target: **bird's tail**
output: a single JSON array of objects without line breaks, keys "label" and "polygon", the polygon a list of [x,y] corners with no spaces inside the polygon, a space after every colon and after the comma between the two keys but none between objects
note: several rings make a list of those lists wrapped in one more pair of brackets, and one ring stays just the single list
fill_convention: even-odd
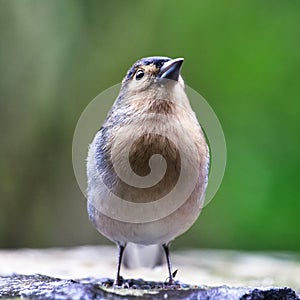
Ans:
[{"label": "bird's tail", "polygon": [[146,246],[129,243],[128,243],[125,249],[123,261],[125,267],[130,268],[135,268],[142,267],[153,268],[157,266],[162,265],[165,261],[164,253],[162,247],[159,245],[152,245]]}]

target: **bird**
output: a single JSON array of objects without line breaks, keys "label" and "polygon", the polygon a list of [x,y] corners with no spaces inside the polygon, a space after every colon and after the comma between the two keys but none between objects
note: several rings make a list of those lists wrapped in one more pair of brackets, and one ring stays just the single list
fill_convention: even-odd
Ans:
[{"label": "bird", "polygon": [[120,274],[123,256],[126,245],[133,244],[146,246],[155,245],[163,250],[168,268],[168,285],[175,285],[169,249],[170,244],[174,239],[188,230],[197,219],[203,206],[208,180],[210,161],[209,147],[204,133],[191,106],[185,90],[185,84],[180,72],[184,59],[161,56],[140,58],[130,67],[122,81],[119,93],[103,124],[94,137],[89,147],[87,158],[87,207],[89,219],[100,233],[117,244],[118,250],[117,270],[114,286],[122,285],[122,278]]}]

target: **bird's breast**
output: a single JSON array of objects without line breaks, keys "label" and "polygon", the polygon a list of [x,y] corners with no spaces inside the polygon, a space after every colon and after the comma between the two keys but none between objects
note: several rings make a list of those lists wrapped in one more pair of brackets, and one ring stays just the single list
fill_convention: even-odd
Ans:
[{"label": "bird's breast", "polygon": [[[110,171],[115,173],[116,168],[121,172],[116,172],[114,178],[113,193],[126,200],[138,203],[145,203],[154,201],[162,198],[172,190],[178,181],[184,164],[184,168],[193,171],[200,177],[201,167],[204,163],[200,161],[205,159],[207,149],[204,137],[199,126],[190,130],[189,127],[195,127],[191,120],[184,120],[169,114],[160,114],[155,113],[140,117],[141,122],[133,122],[126,126],[122,126],[116,130],[112,139],[111,154],[115,157],[111,157],[112,165],[117,166]],[[124,174],[120,179],[120,173]],[[182,180],[190,180],[188,178]]]},{"label": "bird's breast", "polygon": [[[201,129],[192,111],[182,109],[161,107],[163,104],[157,103],[150,105],[143,105],[130,114],[129,121],[118,125],[110,119],[97,134],[90,148],[88,160],[88,167],[89,187],[88,191],[90,211],[90,217],[99,231],[111,239],[119,241],[129,241],[142,244],[151,244],[169,241],[189,228],[199,214],[207,182],[209,159],[208,147]],[[155,221],[158,214],[162,212],[165,217],[160,220],[151,222],[147,221],[132,224],[122,218],[117,220],[102,213],[100,202],[109,207],[112,194],[121,199],[134,203],[148,203],[142,208],[146,209],[151,206],[152,214]],[[157,200],[167,199],[170,194],[172,201],[162,202]],[[126,216],[129,212],[125,211],[122,204],[122,211],[118,212]],[[148,213],[143,212],[139,219]],[[130,211],[130,216],[136,212]],[[108,186],[110,192],[105,191]],[[153,204],[159,202],[159,206]],[[117,210],[112,206],[113,211]]]}]

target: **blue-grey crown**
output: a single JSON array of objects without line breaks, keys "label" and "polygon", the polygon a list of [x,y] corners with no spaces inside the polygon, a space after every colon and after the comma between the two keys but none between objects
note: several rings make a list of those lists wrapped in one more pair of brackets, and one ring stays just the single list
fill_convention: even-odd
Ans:
[{"label": "blue-grey crown", "polygon": [[142,58],[134,63],[127,73],[126,78],[126,80],[131,78],[138,67],[144,65],[148,65],[152,64],[156,66],[156,67],[160,69],[162,67],[164,63],[171,60],[172,59],[168,57],[158,56],[154,56],[152,57],[148,57]]}]

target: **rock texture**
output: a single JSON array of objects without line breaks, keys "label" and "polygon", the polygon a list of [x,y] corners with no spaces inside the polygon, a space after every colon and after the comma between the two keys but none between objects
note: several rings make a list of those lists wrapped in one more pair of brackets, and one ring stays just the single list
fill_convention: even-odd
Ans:
[{"label": "rock texture", "polygon": [[25,297],[32,299],[58,299],[63,300],[72,299],[76,300],[103,299],[149,299],[193,299],[236,300],[277,299],[294,300],[299,299],[294,291],[288,288],[278,289],[258,289],[242,287],[229,287],[225,286],[217,287],[198,287],[176,282],[175,287],[168,287],[162,282],[150,282],[142,280],[124,280],[123,286],[119,288],[112,288],[113,279],[98,279],[89,278],[74,280],[60,279],[42,275],[19,275],[15,274],[10,276],[5,276],[0,278],[0,298]]},{"label": "rock texture", "polygon": [[[236,252],[237,251],[205,250],[185,251],[172,253],[174,268],[179,270],[176,285],[171,287],[166,286],[164,282],[167,276],[166,265],[153,269],[140,269],[130,270],[123,268],[122,273],[125,279],[121,288],[114,288],[112,284],[115,272],[116,251],[114,247],[93,246],[67,249],[55,249],[35,250],[29,249],[9,251],[0,250],[0,298],[25,297],[33,299],[140,299],[204,299],[208,300],[231,299],[251,300],[272,299],[292,300],[300,298],[296,295],[300,290],[300,265],[298,256],[294,254],[272,253],[267,254]],[[144,278],[142,279],[127,279],[129,278]]]}]

